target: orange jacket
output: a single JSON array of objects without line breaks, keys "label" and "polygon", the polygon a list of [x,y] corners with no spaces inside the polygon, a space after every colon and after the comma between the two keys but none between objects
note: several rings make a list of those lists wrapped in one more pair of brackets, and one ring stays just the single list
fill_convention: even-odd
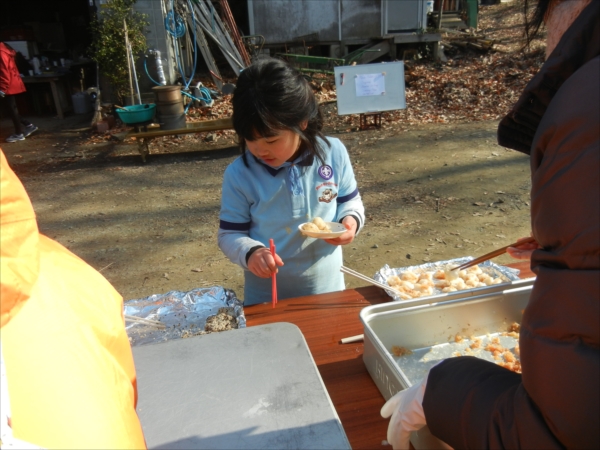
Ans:
[{"label": "orange jacket", "polygon": [[45,448],[76,449],[96,448],[107,449],[134,449],[145,448],[143,433],[135,409],[137,397],[135,369],[130,345],[124,328],[122,298],[102,275],[55,241],[39,234],[32,206],[23,186],[8,165],[0,149],[0,294],[1,342],[8,385],[13,435],[17,438]]}]

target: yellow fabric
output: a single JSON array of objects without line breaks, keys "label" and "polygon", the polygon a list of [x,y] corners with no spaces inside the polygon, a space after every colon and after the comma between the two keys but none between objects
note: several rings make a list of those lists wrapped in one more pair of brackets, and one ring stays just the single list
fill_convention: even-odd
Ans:
[{"label": "yellow fabric", "polygon": [[21,183],[9,167],[5,157],[0,149],[0,252],[0,326],[4,325],[18,310],[22,304],[29,296],[30,290],[38,275],[38,230],[33,209],[26,193]]},{"label": "yellow fabric", "polygon": [[[2,319],[1,341],[7,376],[13,434],[16,438],[50,449],[128,449],[145,448],[143,433],[135,409],[137,390],[134,364],[129,342],[124,328],[122,298],[104,277],[83,261],[56,242],[38,233],[31,205],[20,182],[14,177],[2,153],[1,157],[2,183],[1,199]],[[5,187],[10,200],[9,207],[5,208]],[[14,196],[20,190],[25,197]],[[23,265],[34,262],[32,267]]]}]

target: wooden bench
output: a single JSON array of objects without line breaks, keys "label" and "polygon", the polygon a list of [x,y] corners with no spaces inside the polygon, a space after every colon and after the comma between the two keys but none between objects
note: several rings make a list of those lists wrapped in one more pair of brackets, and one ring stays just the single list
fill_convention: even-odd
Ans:
[{"label": "wooden bench", "polygon": [[129,138],[137,138],[138,150],[144,162],[146,161],[146,156],[150,153],[149,146],[153,139],[164,136],[172,136],[184,134],[197,133],[229,129],[233,129],[232,118],[226,118],[224,119],[211,120],[199,122],[187,123],[185,128],[181,128],[169,130],[160,129],[159,125],[138,126],[133,130],[113,135],[116,139],[123,141]]}]

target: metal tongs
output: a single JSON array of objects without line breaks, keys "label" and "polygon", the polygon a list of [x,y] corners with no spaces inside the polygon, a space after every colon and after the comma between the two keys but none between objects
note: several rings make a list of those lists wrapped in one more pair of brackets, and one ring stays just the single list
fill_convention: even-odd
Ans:
[{"label": "metal tongs", "polygon": [[516,247],[520,246],[524,244],[536,242],[535,237],[528,237],[530,238],[525,238],[516,242],[503,247],[488,253],[465,263],[459,266],[451,268],[450,271],[462,270],[485,261],[493,258],[502,254],[506,252],[509,247]]}]

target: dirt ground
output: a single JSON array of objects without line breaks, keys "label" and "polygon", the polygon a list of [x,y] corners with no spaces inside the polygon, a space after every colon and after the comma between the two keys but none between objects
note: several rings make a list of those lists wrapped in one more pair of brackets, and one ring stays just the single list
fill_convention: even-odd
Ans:
[{"label": "dirt ground", "polygon": [[[55,118],[29,118],[41,128],[26,141],[1,145],[8,160],[23,182],[33,202],[41,232],[57,240],[101,272],[127,300],[175,290],[186,291],[195,288],[219,285],[233,290],[243,299],[243,270],[225,258],[217,245],[218,218],[223,171],[238,155],[232,131],[217,133],[208,140],[206,135],[191,135],[154,141],[147,163],[142,163],[136,143],[92,138],[90,130],[91,115],[72,115],[61,121]],[[367,224],[354,242],[344,248],[344,265],[371,277],[384,265],[401,267],[471,255],[477,256],[529,235],[529,158],[525,155],[499,147],[496,142],[497,116],[493,120],[419,124],[384,119],[381,129],[358,130],[358,116],[339,122],[334,102],[325,104],[326,134],[340,138],[348,148],[367,213]],[[11,131],[10,121],[2,120],[0,136],[3,140]],[[346,287],[364,286],[365,282],[346,275]],[[493,260],[500,264],[510,262],[510,257],[502,256]]]},{"label": "dirt ground", "polygon": [[[147,163],[143,164],[134,144],[107,143],[92,145],[76,144],[89,118],[71,116],[69,127],[43,129],[26,141],[3,145],[3,151],[26,187],[36,211],[41,232],[57,240],[101,272],[127,300],[175,290],[186,291],[194,288],[219,285],[233,290],[243,299],[243,270],[225,258],[216,243],[222,175],[225,168],[239,155],[232,140],[214,144],[214,149],[200,150],[195,140],[182,138],[180,144],[158,149],[153,148]],[[400,267],[470,255],[477,256],[529,234],[529,157],[497,146],[495,136],[497,121],[461,124],[412,126],[408,128],[391,127],[346,133],[328,130],[328,135],[339,137],[348,147],[367,213],[367,224],[354,242],[344,248],[344,265],[372,277],[382,266]],[[347,287],[363,286],[365,282],[346,275]],[[507,256],[496,258],[497,263],[510,261]]]}]

